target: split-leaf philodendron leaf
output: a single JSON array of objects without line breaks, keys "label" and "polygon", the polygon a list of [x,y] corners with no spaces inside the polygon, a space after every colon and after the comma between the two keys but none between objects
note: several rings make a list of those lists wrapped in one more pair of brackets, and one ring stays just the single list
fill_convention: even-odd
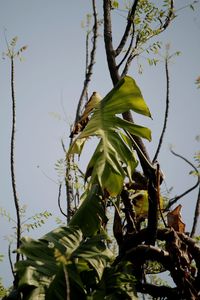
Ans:
[{"label": "split-leaf philodendron leaf", "polygon": [[[34,299],[42,300],[67,299],[66,291],[68,287],[65,281],[65,273],[67,273],[70,285],[70,299],[86,299],[87,291],[86,285],[91,286],[93,282],[100,282],[105,267],[110,265],[113,258],[112,252],[107,248],[106,243],[107,237],[104,235],[96,235],[90,238],[84,239],[81,229],[74,227],[60,227],[45,235],[41,239],[35,240],[25,237],[21,241],[20,253],[24,255],[26,259],[21,261],[16,264],[16,270],[19,277],[19,289],[23,294],[23,299],[36,300]],[[87,278],[85,273],[88,274]]]},{"label": "split-leaf philodendron leaf", "polygon": [[97,183],[99,184],[103,191],[107,191],[111,196],[115,196],[121,192],[125,176],[128,176],[130,180],[137,163],[131,145],[130,137],[123,138],[123,131],[128,132],[132,135],[151,140],[151,131],[147,128],[132,123],[119,117],[118,115],[127,111],[132,110],[140,114],[150,117],[151,115],[139,88],[136,84],[135,80],[128,76],[124,76],[119,82],[96,106],[90,119],[86,127],[75,140],[70,149],[68,155],[76,153],[80,155],[83,146],[84,140],[91,136],[96,136],[100,138],[99,143],[90,161],[86,171],[86,178],[90,177],[90,185]]}]

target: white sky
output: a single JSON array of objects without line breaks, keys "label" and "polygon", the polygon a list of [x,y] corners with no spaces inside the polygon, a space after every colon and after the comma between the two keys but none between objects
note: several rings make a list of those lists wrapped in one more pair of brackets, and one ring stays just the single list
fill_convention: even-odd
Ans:
[{"label": "white sky", "polygon": [[[4,35],[5,27],[8,41],[17,35],[19,39],[18,46],[28,45],[28,49],[24,53],[25,62],[16,62],[15,76],[17,111],[16,160],[16,178],[18,194],[21,204],[27,204],[27,217],[45,210],[51,211],[54,215],[42,229],[29,232],[31,236],[38,237],[56,227],[55,216],[61,217],[57,204],[58,186],[47,177],[58,180],[54,167],[56,160],[64,157],[60,141],[62,137],[66,142],[69,135],[69,125],[73,120],[76,107],[82,87],[85,62],[85,34],[81,26],[81,22],[87,13],[91,11],[90,6],[91,1],[39,0],[0,0],[0,53],[6,50]],[[182,55],[174,59],[170,66],[170,110],[169,121],[163,147],[159,159],[162,168],[165,174],[167,187],[174,187],[172,196],[179,194],[192,185],[196,179],[188,175],[191,168],[179,159],[174,157],[169,151],[169,144],[174,144],[174,150],[193,161],[193,156],[200,148],[195,136],[200,134],[199,118],[200,108],[200,92],[194,84],[195,80],[200,74],[200,4],[194,13],[191,9],[181,10],[170,29],[159,38],[165,44],[170,42],[172,52],[181,51]],[[0,156],[0,207],[7,210],[15,219],[15,214],[11,187],[9,158],[10,152],[11,116],[10,69],[9,59],[0,61],[0,135],[1,139]],[[145,58],[140,58],[144,68],[143,76],[138,74],[137,63],[133,64],[129,74],[135,78],[152,113],[153,120],[140,119],[140,124],[151,128],[153,139],[151,143],[145,142],[152,158],[157,145],[163,122],[165,95],[165,82],[164,67],[162,63],[155,67],[149,67],[145,62]],[[97,55],[93,81],[89,90],[91,94],[95,89],[103,96],[112,88],[103,51],[103,38],[100,36],[98,43],[99,48]],[[182,215],[188,231],[191,227],[195,203],[197,196],[197,190],[181,200],[183,206]],[[12,233],[13,224],[0,216],[0,253],[6,255],[8,243],[3,237]],[[6,285],[11,283],[10,270],[6,256],[4,262],[0,266],[0,277],[3,277]],[[118,37],[123,20],[120,14],[115,13],[114,24],[114,31]],[[177,0],[177,7],[183,6],[189,1]],[[102,14],[101,1],[98,1],[99,18]],[[92,151],[91,146],[86,152],[84,162]],[[53,117],[52,113],[58,114],[59,118]],[[65,200],[63,192],[63,205]]]}]

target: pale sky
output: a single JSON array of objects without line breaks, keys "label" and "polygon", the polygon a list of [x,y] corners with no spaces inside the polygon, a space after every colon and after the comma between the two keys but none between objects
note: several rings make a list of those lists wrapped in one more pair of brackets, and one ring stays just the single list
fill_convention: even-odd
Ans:
[{"label": "pale sky", "polygon": [[[58,185],[51,180],[57,181],[57,175],[54,169],[55,162],[64,156],[60,141],[62,137],[67,144],[69,133],[69,126],[73,121],[84,78],[85,54],[85,31],[81,27],[81,22],[90,10],[91,1],[42,0],[0,0],[0,53],[6,50],[4,35],[5,28],[8,41],[15,36],[19,36],[18,47],[28,44],[28,49],[23,53],[24,62],[16,61],[15,76],[17,111],[16,156],[16,180],[19,199],[21,204],[27,204],[27,218],[42,211],[48,210],[54,214],[42,229],[31,231],[30,236],[39,237],[57,226],[55,222],[55,216],[62,218],[57,205]],[[170,106],[169,121],[163,147],[159,157],[159,161],[166,178],[167,188],[174,187],[171,196],[181,193],[197,180],[188,173],[192,169],[181,160],[173,156],[169,151],[169,144],[174,145],[174,150],[193,162],[193,156],[199,149],[199,144],[194,137],[200,134],[199,118],[200,106],[200,90],[195,87],[195,80],[200,74],[200,4],[194,12],[190,9],[180,10],[170,29],[159,37],[163,44],[171,43],[171,52],[181,51],[181,55],[173,59],[169,66],[170,74]],[[15,219],[15,215],[10,176],[10,164],[11,106],[10,77],[10,64],[8,59],[0,59],[0,135],[1,139],[0,156],[0,207],[6,210]],[[139,62],[143,64],[143,75],[138,74],[137,61],[131,68],[129,74],[135,78],[152,113],[153,120],[139,119],[140,124],[151,128],[153,140],[145,143],[152,158],[153,157],[162,128],[165,106],[165,81],[164,66],[162,62],[156,67],[149,67],[143,56]],[[88,92],[98,91],[103,97],[113,87],[109,75],[103,50],[103,39],[100,35],[93,79]],[[4,263],[0,263],[0,277],[3,277],[6,285],[11,284],[11,278],[7,255],[8,242],[3,237],[13,232],[13,223],[0,216],[0,253],[5,255]],[[183,220],[186,224],[186,230],[190,230],[192,222],[195,203],[198,190],[181,199]],[[114,19],[114,31],[116,35],[116,41],[121,30],[123,21],[121,14],[115,12]],[[84,158],[80,165],[84,167],[87,160],[94,149],[88,148],[84,153]],[[99,18],[102,18],[102,1],[98,1]],[[177,0],[177,7],[183,6],[190,1]],[[62,204],[65,203],[63,190]]]}]

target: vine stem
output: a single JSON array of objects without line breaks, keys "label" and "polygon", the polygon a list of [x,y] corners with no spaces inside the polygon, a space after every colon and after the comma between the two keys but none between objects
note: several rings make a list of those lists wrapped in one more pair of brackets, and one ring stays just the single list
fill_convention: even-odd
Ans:
[{"label": "vine stem", "polygon": [[[16,123],[16,101],[15,97],[14,80],[14,57],[13,55],[10,57],[11,61],[11,88],[12,108],[12,125],[11,142],[10,157],[11,177],[13,194],[15,207],[17,220],[17,250],[20,246],[21,230],[21,228],[20,209],[18,196],[17,195],[16,183],[15,168],[15,151],[14,153],[15,147],[15,143]],[[20,258],[20,255],[17,251],[16,256],[16,262],[18,262]]]},{"label": "vine stem", "polygon": [[167,126],[168,117],[169,111],[169,78],[168,61],[168,57],[166,57],[165,61],[165,65],[166,83],[166,102],[165,115],[163,127],[160,137],[157,149],[153,159],[154,164],[157,159],[162,145],[164,136]]}]

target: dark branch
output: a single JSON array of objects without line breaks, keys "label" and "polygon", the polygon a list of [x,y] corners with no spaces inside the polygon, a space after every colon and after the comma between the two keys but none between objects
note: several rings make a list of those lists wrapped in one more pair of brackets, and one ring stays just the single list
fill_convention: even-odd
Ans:
[{"label": "dark branch", "polygon": [[11,255],[11,244],[9,244],[8,249],[8,256],[9,262],[11,269],[12,274],[15,279],[15,274],[13,265]]},{"label": "dark branch", "polygon": [[158,146],[154,156],[153,161],[154,162],[156,161],[161,148],[163,142],[163,138],[166,130],[168,118],[169,108],[169,79],[168,62],[168,58],[166,57],[165,61],[165,65],[166,81],[166,104],[165,115],[163,127],[162,132],[160,137]]},{"label": "dark branch", "polygon": [[62,184],[59,184],[58,199],[58,206],[60,210],[61,214],[63,214],[67,219],[67,216],[62,209],[61,204],[61,194]]},{"label": "dark branch", "polygon": [[126,190],[122,190],[121,195],[122,201],[124,205],[124,211],[127,222],[127,234],[132,234],[136,232],[137,232],[136,225],[135,214],[133,210],[133,205],[132,205],[130,200],[128,191]]},{"label": "dark branch", "polygon": [[127,58],[132,48],[134,39],[134,34],[132,34],[129,46],[124,56],[120,62],[117,66],[118,70],[120,67],[124,62]]},{"label": "dark branch", "polygon": [[[97,44],[98,30],[98,23],[97,16],[96,5],[95,0],[92,0],[93,12],[94,23],[93,28],[93,36],[92,49],[90,55],[90,62],[88,66],[87,64],[88,56],[88,52],[86,48],[86,72],[84,84],[79,101],[77,108],[75,122],[76,123],[79,121],[81,113],[82,105],[83,107],[84,98],[86,95],[89,83],[90,83],[94,65],[95,63],[95,57]],[[87,38],[86,36],[86,40],[87,42]]]},{"label": "dark branch", "polygon": [[[135,0],[129,13],[127,20],[127,25],[125,29],[125,31],[119,44],[119,45],[115,51],[115,56],[118,56],[120,54],[124,47],[127,41],[132,27],[133,32],[132,33],[132,40],[134,37],[134,17],[136,9],[138,2],[138,0]],[[132,43],[131,44],[132,46]]]},{"label": "dark branch", "polygon": [[104,19],[104,36],[105,48],[107,57],[107,61],[110,74],[113,84],[114,85],[116,85],[120,79],[117,68],[115,58],[115,52],[113,46],[112,37],[112,33],[111,14],[111,1],[109,0],[105,0],[103,1]]},{"label": "dark branch", "polygon": [[148,193],[148,202],[149,206],[148,211],[148,222],[147,229],[148,233],[146,241],[147,244],[155,245],[155,244],[157,237],[158,220],[159,202],[159,194],[158,196],[160,182],[158,177],[159,169],[155,170],[157,171],[152,172],[149,174]]},{"label": "dark branch", "polygon": [[168,269],[170,265],[170,256],[168,252],[164,250],[158,248],[154,246],[146,245],[138,245],[137,247],[129,249],[130,250],[126,251],[125,259],[129,260],[134,263],[135,262],[137,261],[137,265],[138,264],[142,265],[143,264],[148,260],[160,262],[166,269]]},{"label": "dark branch", "polygon": [[[165,22],[163,23],[161,23],[160,27],[156,30],[150,35],[148,37],[145,41],[146,44],[148,40],[149,40],[155,36],[159,34],[167,29],[171,22],[174,18],[174,5],[173,0],[171,0],[170,5],[169,12],[165,19]],[[128,58],[124,67],[124,69],[122,73],[122,76],[126,75],[132,62],[135,57],[139,55],[136,50],[138,49],[138,47],[140,40],[140,36],[138,35],[137,34],[135,46],[131,52]]]},{"label": "dark branch", "polygon": [[[19,200],[17,194],[16,183],[15,172],[15,168],[14,163],[15,165],[14,153],[15,141],[16,121],[16,103],[14,85],[14,56],[11,56],[11,86],[12,106],[12,124],[11,143],[10,163],[11,165],[11,174],[12,186],[14,201],[17,219],[17,248],[21,247],[20,246],[21,232],[21,224],[20,211]],[[16,254],[16,262],[18,262],[20,258],[20,254],[18,251]]]},{"label": "dark branch", "polygon": [[195,233],[196,233],[197,225],[200,213],[200,187],[199,190],[196,204],[194,216],[193,224],[190,236],[193,237],[194,237]]},{"label": "dark branch", "polygon": [[[173,205],[180,199],[192,191],[196,188],[197,188],[200,183],[200,176],[198,176],[196,184],[194,185],[190,188],[181,194],[169,200],[169,204],[168,204],[167,208],[169,208]],[[172,150],[170,150],[172,154],[182,159],[183,160],[193,168],[198,175],[198,170],[191,162],[181,155],[176,153],[171,149]]]},{"label": "dark branch", "polygon": [[171,21],[173,20],[175,16],[174,15],[174,1],[172,0],[170,2],[170,6],[169,13],[165,20],[164,24],[161,24],[160,29],[162,31],[163,31],[169,26]]},{"label": "dark branch", "polygon": [[[115,59],[115,52],[113,48],[112,38],[112,34],[111,13],[111,4],[110,0],[104,0],[103,4],[104,12],[104,38],[106,53],[109,71],[114,86],[117,84],[121,77],[120,76],[118,72]],[[145,167],[145,163],[144,165],[143,160],[142,156],[143,156],[147,157],[146,158],[150,163],[150,159],[145,146],[141,138],[135,136],[133,137],[140,150],[139,153],[137,148],[136,150],[139,158],[143,169],[146,176]],[[134,123],[130,110],[122,114],[123,118],[133,123]],[[144,154],[141,156],[141,152]]]}]

